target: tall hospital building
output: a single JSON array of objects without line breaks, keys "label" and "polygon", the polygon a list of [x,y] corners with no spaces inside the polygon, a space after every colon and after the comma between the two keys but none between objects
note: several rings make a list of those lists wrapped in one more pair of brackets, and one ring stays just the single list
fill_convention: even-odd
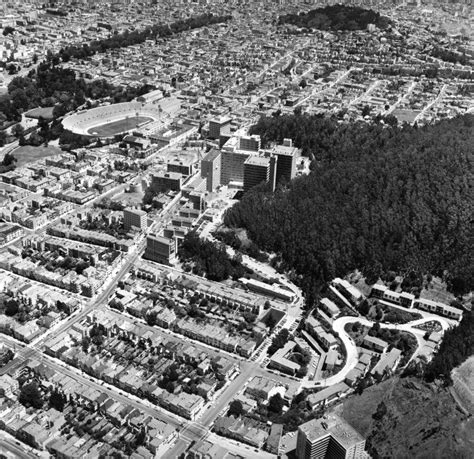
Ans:
[{"label": "tall hospital building", "polygon": [[301,150],[293,146],[291,139],[284,139],[283,145],[278,145],[268,150],[262,150],[260,137],[255,135],[249,136],[232,136],[221,149],[215,148],[211,149],[201,161],[201,177],[206,179],[206,191],[213,192],[219,185],[230,186],[236,188],[242,187],[245,192],[262,182],[269,183],[273,191],[279,182],[288,182],[296,176],[296,163],[301,154]]}]

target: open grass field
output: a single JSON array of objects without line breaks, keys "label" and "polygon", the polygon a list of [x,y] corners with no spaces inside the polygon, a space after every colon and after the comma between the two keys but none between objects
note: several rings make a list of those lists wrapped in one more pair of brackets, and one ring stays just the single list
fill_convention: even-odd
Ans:
[{"label": "open grass field", "polygon": [[104,124],[91,128],[86,132],[90,135],[96,135],[102,137],[107,137],[112,136],[126,132],[135,129],[140,125],[154,120],[150,117],[136,116]]},{"label": "open grass field", "polygon": [[401,109],[395,109],[392,113],[398,120],[399,122],[404,123],[402,122],[412,123],[420,112],[419,110]]},{"label": "open grass field", "polygon": [[31,118],[37,118],[42,117],[45,119],[49,120],[53,119],[53,114],[54,106],[52,107],[41,107],[33,109],[24,114],[28,117]]},{"label": "open grass field", "polygon": [[13,151],[13,155],[17,160],[17,167],[20,167],[43,158],[61,153],[63,152],[60,148],[53,146],[49,146],[45,147],[21,146]]},{"label": "open grass field", "polygon": [[141,205],[141,204],[143,200],[144,193],[142,192],[137,192],[133,193],[121,193],[113,197],[112,200],[113,201],[119,202],[124,204],[128,207],[133,207]]}]

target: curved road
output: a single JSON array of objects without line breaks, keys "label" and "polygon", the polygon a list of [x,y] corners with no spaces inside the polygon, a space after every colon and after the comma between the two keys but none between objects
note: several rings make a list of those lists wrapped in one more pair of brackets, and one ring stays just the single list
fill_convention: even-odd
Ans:
[{"label": "curved road", "polygon": [[[350,323],[354,323],[358,322],[365,326],[372,327],[374,322],[362,317],[345,316],[337,319],[333,322],[333,330],[340,338],[346,351],[347,358],[343,367],[338,373],[324,380],[324,386],[327,387],[344,381],[347,375],[358,363],[358,352],[357,347],[354,341],[345,330],[345,326]],[[425,317],[405,324],[392,324],[380,323],[381,328],[403,331],[410,333],[417,339],[418,346],[409,361],[416,357],[421,347],[425,342],[423,337],[426,331],[412,327],[435,320],[440,323],[444,331],[451,326],[449,322],[442,318]],[[321,381],[303,381],[302,388],[313,388],[321,385]]]}]

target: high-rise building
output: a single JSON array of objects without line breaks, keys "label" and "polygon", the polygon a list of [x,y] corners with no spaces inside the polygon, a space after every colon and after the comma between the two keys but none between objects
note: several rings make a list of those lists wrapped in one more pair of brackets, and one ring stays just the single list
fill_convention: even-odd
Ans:
[{"label": "high-rise building", "polygon": [[183,158],[178,160],[178,159],[168,162],[167,167],[167,172],[171,172],[178,173],[182,174],[184,176],[188,176],[193,174],[194,170],[193,165],[194,167],[194,160],[191,158]]},{"label": "high-rise building", "polygon": [[209,137],[212,139],[219,139],[221,135],[230,135],[231,118],[223,116],[223,117],[212,119],[209,122]]},{"label": "high-rise building", "polygon": [[279,145],[274,147],[271,153],[277,157],[276,181],[277,183],[283,180],[288,181],[292,180],[296,175],[296,163],[297,159],[300,155],[300,150],[290,144],[288,145]]},{"label": "high-rise building", "polygon": [[146,248],[144,256],[147,259],[160,263],[168,265],[172,264],[176,260],[177,250],[177,240],[174,238],[168,238],[154,234],[150,234],[147,238],[146,243]]},{"label": "high-rise building", "polygon": [[180,191],[182,187],[182,174],[175,172],[166,172],[160,171],[152,176],[151,188],[156,192],[165,192],[170,190],[175,191]]},{"label": "high-rise building", "polygon": [[130,208],[126,208],[123,212],[124,222],[124,227],[126,231],[130,230],[133,227],[137,228],[141,230],[146,230],[147,226],[147,213],[139,209]]},{"label": "high-rise building", "polygon": [[240,136],[239,139],[239,144],[238,149],[244,151],[258,152],[260,148],[261,142],[260,136],[256,135],[251,135],[253,136]]},{"label": "high-rise building", "polygon": [[278,157],[274,155],[270,155],[270,171],[269,182],[271,186],[271,191],[275,191],[276,187],[276,179],[277,167]]},{"label": "high-rise building", "polygon": [[246,192],[255,186],[263,182],[269,182],[270,178],[270,168],[271,160],[267,157],[251,156],[244,162],[244,178],[243,182],[244,192]]},{"label": "high-rise building", "polygon": [[299,426],[298,432],[296,453],[298,459],[364,459],[369,457],[365,451],[365,438],[360,434],[349,424],[343,419],[335,414],[331,414],[318,419],[315,419]]},{"label": "high-rise building", "polygon": [[222,150],[221,173],[221,185],[227,185],[231,182],[239,182],[243,183],[244,177],[244,165],[245,161],[249,158],[250,154],[249,152],[241,151],[230,151]]},{"label": "high-rise building", "polygon": [[220,185],[221,175],[221,152],[216,149],[211,149],[207,154],[201,161],[201,177],[206,179],[206,190],[209,192],[213,192]]}]

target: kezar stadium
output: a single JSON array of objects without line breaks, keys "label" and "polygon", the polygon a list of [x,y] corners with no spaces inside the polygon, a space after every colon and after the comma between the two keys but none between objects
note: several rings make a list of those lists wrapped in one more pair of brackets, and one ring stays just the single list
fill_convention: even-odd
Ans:
[{"label": "kezar stadium", "polygon": [[103,106],[84,111],[71,115],[63,120],[63,127],[68,130],[74,133],[86,136],[105,138],[110,138],[116,135],[126,133],[133,130],[140,129],[151,123],[159,123],[162,118],[167,116],[175,107],[163,107],[157,104],[146,104],[139,102],[128,102]]}]

